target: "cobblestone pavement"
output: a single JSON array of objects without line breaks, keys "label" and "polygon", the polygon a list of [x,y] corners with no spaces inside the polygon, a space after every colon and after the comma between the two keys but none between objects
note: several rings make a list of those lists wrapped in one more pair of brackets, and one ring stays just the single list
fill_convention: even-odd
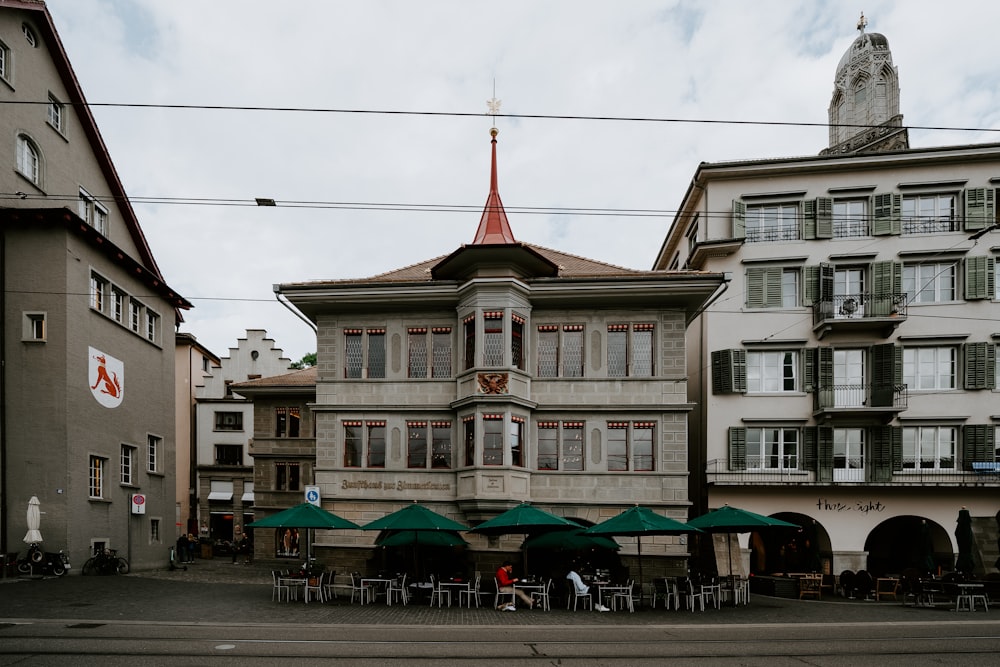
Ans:
[{"label": "cobblestone pavement", "polygon": [[15,622],[19,619],[64,619],[70,621],[123,621],[180,623],[285,624],[453,625],[484,626],[616,624],[634,626],[785,623],[876,623],[938,620],[1000,623],[998,612],[956,613],[943,608],[932,609],[905,607],[899,602],[850,601],[831,597],[818,601],[752,596],[750,606],[709,609],[703,612],[641,608],[634,613],[554,610],[548,611],[520,609],[514,613],[496,611],[491,605],[484,608],[429,607],[426,603],[388,606],[381,602],[362,606],[343,597],[326,603],[273,601],[270,571],[265,566],[232,564],[229,559],[197,560],[185,570],[159,570],[120,576],[82,576],[78,573],[61,578],[0,578],[0,623]]}]

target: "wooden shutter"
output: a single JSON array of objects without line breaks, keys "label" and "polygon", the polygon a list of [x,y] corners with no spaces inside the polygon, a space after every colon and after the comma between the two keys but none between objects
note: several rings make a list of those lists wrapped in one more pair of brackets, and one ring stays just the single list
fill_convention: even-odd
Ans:
[{"label": "wooden shutter", "polygon": [[807,426],[802,429],[803,437],[802,460],[801,469],[812,472],[817,472],[817,427],[813,426]]},{"label": "wooden shutter", "polygon": [[816,407],[821,408],[827,408],[834,406],[834,391],[833,387],[834,379],[833,348],[826,346],[816,348],[817,355],[816,358]]},{"label": "wooden shutter", "polygon": [[816,368],[817,364],[816,359],[818,348],[804,348],[800,351],[803,361],[803,391],[808,392],[813,392],[816,388]]},{"label": "wooden shutter", "polygon": [[746,354],[744,350],[738,349],[724,349],[711,352],[712,376],[712,383],[713,393],[742,393],[746,391]]},{"label": "wooden shutter", "polygon": [[970,188],[965,191],[965,230],[970,231],[983,229],[996,223],[995,192],[992,188]]},{"label": "wooden shutter", "polygon": [[872,235],[898,235],[901,231],[901,208],[902,198],[900,194],[886,193],[873,195],[874,209]]},{"label": "wooden shutter", "polygon": [[833,198],[819,197],[815,201],[815,216],[816,238],[825,239],[833,238]]},{"label": "wooden shutter", "polygon": [[807,240],[816,239],[816,200],[805,200],[803,203],[803,238]]},{"label": "wooden shutter", "polygon": [[803,306],[811,306],[819,301],[819,282],[820,268],[817,264],[803,267]]},{"label": "wooden shutter", "polygon": [[963,465],[965,470],[972,470],[972,462],[994,462],[995,440],[994,429],[993,425],[981,424],[968,424],[963,426],[963,442],[962,447]]},{"label": "wooden shutter", "polygon": [[965,371],[964,376],[964,389],[995,389],[996,348],[993,344],[982,342],[976,343],[967,343],[962,346],[963,351]]},{"label": "wooden shutter", "polygon": [[[871,481],[876,482],[889,482],[892,478],[893,471],[901,468],[902,431],[900,427],[880,426],[872,429],[872,443],[871,464],[872,472]],[[893,454],[898,450],[899,454],[898,458]]]},{"label": "wooden shutter", "polygon": [[992,257],[984,256],[975,256],[964,259],[965,265],[965,296],[966,300],[992,299],[994,295],[995,275],[995,261]]},{"label": "wooden shutter", "polygon": [[894,405],[896,389],[902,382],[902,348],[888,342],[888,344],[876,345],[871,347],[872,378],[871,405],[875,407],[890,407]]},{"label": "wooden shutter", "polygon": [[871,316],[886,317],[890,314],[895,302],[895,296],[902,293],[902,264],[897,262],[889,261],[872,262],[871,268],[872,278],[872,293],[868,300],[868,312]]},{"label": "wooden shutter", "polygon": [[741,239],[746,237],[745,229],[746,207],[744,202],[734,199],[732,202],[732,232],[733,238]]},{"label": "wooden shutter", "polygon": [[833,265],[824,263],[819,265],[819,288],[818,293],[820,301],[832,302],[834,294],[834,285],[835,269]]},{"label": "wooden shutter", "polygon": [[819,427],[817,430],[817,445],[816,478],[818,482],[833,482],[833,429],[829,427]]},{"label": "wooden shutter", "polygon": [[733,471],[740,470],[746,470],[746,428],[742,427],[729,427],[729,470]]},{"label": "wooden shutter", "polygon": [[782,267],[753,267],[747,269],[747,308],[778,308],[782,306]]}]

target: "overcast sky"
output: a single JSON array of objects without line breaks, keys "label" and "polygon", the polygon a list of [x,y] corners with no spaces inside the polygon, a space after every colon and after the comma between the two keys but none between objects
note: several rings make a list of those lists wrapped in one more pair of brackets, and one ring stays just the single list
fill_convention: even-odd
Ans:
[{"label": "overcast sky", "polygon": [[[869,20],[867,31],[886,35],[901,82],[901,111],[908,126],[1000,129],[1000,3],[985,0],[783,1],[508,0],[488,3],[469,0],[353,0],[48,0],[50,11],[89,103],[104,103],[312,109],[329,111],[238,110],[95,107],[96,120],[166,281],[195,305],[180,328],[223,357],[248,328],[265,329],[292,360],[315,350],[315,334],[274,299],[273,283],[366,277],[452,252],[473,239],[489,186],[489,98],[500,98],[498,159],[500,192],[516,239],[630,268],[649,269],[698,162],[817,154],[829,141],[825,124],[837,63],[857,34],[855,26],[862,8]],[[1000,132],[912,130],[911,147],[1000,141]],[[590,120],[581,117],[783,122],[789,125]],[[588,215],[518,209],[655,210],[659,215]],[[193,204],[193,200],[233,200],[248,205],[257,197],[274,198],[279,207]],[[183,203],[141,204],[142,198],[171,198]],[[363,211],[346,203],[375,204]]]}]

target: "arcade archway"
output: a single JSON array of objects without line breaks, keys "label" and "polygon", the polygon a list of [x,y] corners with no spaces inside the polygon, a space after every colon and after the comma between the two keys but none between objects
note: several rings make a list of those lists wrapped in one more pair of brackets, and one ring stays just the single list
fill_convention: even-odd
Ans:
[{"label": "arcade archway", "polygon": [[946,530],[937,523],[917,516],[908,515],[890,518],[876,526],[867,537],[864,548],[868,552],[867,569],[873,576],[896,575],[906,569],[914,568],[922,572],[932,571],[936,573],[952,569],[954,557],[951,541]]}]

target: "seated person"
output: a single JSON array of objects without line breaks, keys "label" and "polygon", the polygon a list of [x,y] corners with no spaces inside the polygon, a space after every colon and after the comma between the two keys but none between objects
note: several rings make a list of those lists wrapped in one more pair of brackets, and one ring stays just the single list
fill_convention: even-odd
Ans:
[{"label": "seated person", "polygon": [[[571,582],[577,595],[585,596],[589,594],[589,587],[582,580],[580,576],[576,571],[571,569],[566,575],[566,579]],[[610,611],[610,609],[599,603],[596,603],[594,608],[600,612],[605,612]]]},{"label": "seated person", "polygon": [[[531,608],[535,605],[532,599],[523,591],[515,588],[514,584],[520,580],[511,576],[513,566],[510,561],[505,561],[497,571],[496,575],[498,590],[501,594],[515,594],[519,597]],[[497,609],[505,611],[515,611],[516,607],[513,602],[500,604]]]}]

